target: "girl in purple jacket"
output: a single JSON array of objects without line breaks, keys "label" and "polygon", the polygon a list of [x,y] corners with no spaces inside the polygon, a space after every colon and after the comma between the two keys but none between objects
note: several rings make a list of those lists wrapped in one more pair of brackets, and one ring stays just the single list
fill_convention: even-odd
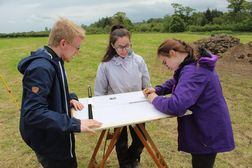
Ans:
[{"label": "girl in purple jacket", "polygon": [[[217,60],[217,56],[205,52],[198,61],[194,56],[192,47],[182,41],[174,39],[168,39],[161,44],[157,50],[157,54],[159,58],[166,67],[174,72],[173,78],[168,80],[161,85],[159,85],[154,88],[148,88],[144,90],[144,94],[153,105],[160,111],[167,114],[177,116],[178,126],[178,150],[190,153],[192,156],[192,168],[212,168],[214,164],[217,153],[229,151],[234,149],[234,140],[228,108],[225,100],[223,96],[222,90],[218,76],[214,69]],[[184,115],[187,110],[193,111],[191,115]],[[169,96],[163,96],[167,94],[172,94]]]}]

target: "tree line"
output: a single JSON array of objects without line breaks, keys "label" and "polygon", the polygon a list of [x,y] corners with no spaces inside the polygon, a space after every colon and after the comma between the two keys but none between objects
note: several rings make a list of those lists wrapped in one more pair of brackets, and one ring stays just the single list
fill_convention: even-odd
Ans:
[{"label": "tree line", "polygon": [[[112,16],[108,17],[104,17],[95,22],[88,26],[83,24],[81,26],[86,30],[88,34],[109,33],[110,27],[114,24],[122,24],[126,26],[131,32],[183,32],[187,31],[192,32],[211,32],[215,31],[226,32],[231,32],[235,31],[242,32],[252,32],[252,2],[245,0],[227,0],[228,4],[227,8],[230,9],[226,12],[219,11],[216,9],[206,9],[206,11],[200,12],[188,6],[183,6],[182,4],[174,3],[171,4],[175,12],[171,15],[167,15],[161,18],[151,18],[145,21],[134,23],[127,17],[126,13],[122,12],[118,12]],[[37,32],[14,33],[6,34],[0,34],[0,37],[39,37],[48,36],[50,29],[46,28],[45,27],[45,31]]]}]

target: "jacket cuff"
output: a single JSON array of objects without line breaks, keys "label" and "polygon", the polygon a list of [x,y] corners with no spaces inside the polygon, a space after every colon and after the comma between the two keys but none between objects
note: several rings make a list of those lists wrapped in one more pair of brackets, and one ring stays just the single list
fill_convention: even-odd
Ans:
[{"label": "jacket cuff", "polygon": [[160,96],[158,96],[154,98],[152,102],[153,105],[156,106],[157,106],[158,97]]},{"label": "jacket cuff", "polygon": [[69,94],[70,100],[74,99],[78,101],[78,97],[77,96],[74,92]]},{"label": "jacket cuff", "polygon": [[155,86],[155,91],[157,95],[162,95],[162,88],[158,86]]},{"label": "jacket cuff", "polygon": [[71,117],[72,123],[72,132],[81,132],[80,127],[81,120],[80,122],[80,120],[73,117],[72,119]]}]

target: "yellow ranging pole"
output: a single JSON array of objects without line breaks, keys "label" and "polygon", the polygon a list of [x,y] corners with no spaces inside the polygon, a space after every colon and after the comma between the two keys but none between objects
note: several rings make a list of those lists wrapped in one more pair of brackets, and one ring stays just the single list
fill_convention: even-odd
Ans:
[{"label": "yellow ranging pole", "polygon": [[9,94],[9,95],[14,103],[17,109],[20,110],[19,106],[17,102],[17,100],[14,95],[13,95],[11,90],[6,81],[2,75],[0,75],[0,77],[2,81],[4,86]]}]

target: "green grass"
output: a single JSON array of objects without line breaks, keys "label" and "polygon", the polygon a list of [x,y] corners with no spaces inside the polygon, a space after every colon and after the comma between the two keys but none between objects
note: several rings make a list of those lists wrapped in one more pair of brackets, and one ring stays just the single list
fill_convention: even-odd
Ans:
[{"label": "green grass", "polygon": [[[216,160],[215,167],[222,168],[230,167],[237,168],[251,167],[252,163],[252,105],[251,101],[252,85],[252,70],[251,65],[223,63],[221,59],[216,66],[220,77],[223,89],[230,111],[235,139],[236,149],[231,152],[218,154]],[[7,91],[0,78],[0,92],[1,90],[0,102],[0,168],[11,168],[15,167],[26,168],[35,168],[40,167],[33,152],[22,140],[19,133],[19,111]],[[108,41],[108,35],[88,35],[86,41],[82,44],[80,52],[70,63],[66,65],[70,90],[76,92],[81,97],[87,97],[87,85],[93,86],[97,67],[106,49]],[[18,38],[16,39],[0,39],[0,51],[1,59],[0,66],[1,70],[0,73],[8,83],[13,95],[17,98],[18,107],[19,106],[22,94],[22,77],[17,70],[17,64],[21,58],[27,56],[30,52],[47,43],[47,38]],[[207,37],[211,34],[195,34],[191,33],[171,34],[150,33],[146,34],[140,34],[132,33],[132,40],[134,51],[138,54],[143,56],[149,68],[151,79],[153,85],[159,84],[173,75],[161,66],[160,62],[156,57],[156,50],[160,43],[167,38],[175,38],[190,42]],[[190,155],[182,152],[177,152],[177,141],[176,118],[170,118],[152,122],[146,124],[147,129],[156,144],[171,168],[185,168],[190,167]],[[79,167],[86,167],[90,158],[100,132],[94,135],[88,134],[76,134],[76,150]],[[154,163],[148,154],[144,149],[141,162],[142,168],[155,167]],[[241,43],[246,43],[252,40],[252,34],[232,34],[241,39]],[[118,167],[114,150],[108,160],[107,167]]]}]

